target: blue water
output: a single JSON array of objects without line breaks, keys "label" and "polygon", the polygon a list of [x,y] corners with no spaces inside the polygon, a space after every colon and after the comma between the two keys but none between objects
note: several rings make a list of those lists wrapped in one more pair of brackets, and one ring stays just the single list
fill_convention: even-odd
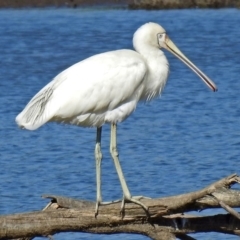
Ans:
[{"label": "blue water", "polygon": [[[239,29],[240,11],[235,9],[213,10],[130,11],[126,10],[63,9],[27,9],[23,10],[0,10],[0,54],[1,58],[0,77],[0,214],[7,214],[37,210],[42,208],[48,203],[39,196],[45,193],[49,193],[86,199],[95,200],[95,170],[94,153],[95,129],[86,129],[68,125],[48,124],[34,132],[21,130],[15,125],[15,116],[19,113],[34,94],[51,80],[57,74],[72,64],[96,53],[123,48],[132,48],[132,34],[142,24],[149,21],[158,22],[168,30],[168,34],[183,52],[218,85],[219,91],[215,93],[211,92],[196,75],[172,55],[166,53],[171,66],[169,81],[161,97],[147,104],[140,104],[135,112],[123,123],[119,125],[118,136],[120,158],[127,182],[132,194],[154,197],[166,196],[188,192],[199,189],[223,177],[239,171],[240,139],[239,123],[240,115],[239,97],[240,87],[240,33]],[[109,126],[104,126],[102,144],[104,157],[103,166],[103,200],[111,200],[121,198],[121,188],[111,159],[108,152],[109,146]],[[146,237],[135,235],[97,235],[77,233],[56,234],[55,239],[120,239],[147,239]],[[214,233],[202,234],[192,235],[198,239],[237,239],[237,237]],[[202,214],[213,214],[225,211],[202,211]]]}]

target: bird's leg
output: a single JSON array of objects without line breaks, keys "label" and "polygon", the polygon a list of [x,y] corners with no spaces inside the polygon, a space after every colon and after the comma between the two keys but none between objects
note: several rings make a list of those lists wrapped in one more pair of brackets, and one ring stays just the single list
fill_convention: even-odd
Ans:
[{"label": "bird's leg", "polygon": [[96,203],[95,214],[95,218],[98,214],[98,210],[99,206],[100,205],[102,201],[101,188],[101,163],[102,159],[101,144],[101,139],[102,127],[98,127],[97,129],[96,140],[95,152],[96,168],[96,176],[97,192]]},{"label": "bird's leg", "polygon": [[109,204],[121,202],[123,200],[119,200],[108,202],[102,202],[101,182],[101,164],[102,160],[101,143],[101,139],[102,127],[98,127],[97,129],[96,140],[95,151],[96,169],[96,177],[97,191],[96,202],[95,213],[95,217],[97,217],[98,213],[99,206],[102,205],[109,205]]},{"label": "bird's leg", "polygon": [[119,156],[117,148],[117,125],[113,123],[111,125],[110,150],[110,152],[112,156],[117,172],[121,185],[123,192],[123,198],[121,208],[121,214],[124,215],[124,210],[125,204],[126,202],[130,202],[135,203],[139,205],[144,209],[148,216],[149,215],[148,210],[148,209],[145,205],[135,198],[131,196],[130,192],[126,183],[123,173],[119,160],[118,156]]}]

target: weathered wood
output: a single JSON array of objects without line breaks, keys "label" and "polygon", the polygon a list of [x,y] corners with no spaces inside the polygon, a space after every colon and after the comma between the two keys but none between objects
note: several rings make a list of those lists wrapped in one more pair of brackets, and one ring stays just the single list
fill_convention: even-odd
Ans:
[{"label": "weathered wood", "polygon": [[[22,239],[29,240],[37,236],[50,236],[60,232],[74,232],[105,233],[109,234],[122,233],[135,233],[145,235],[152,239],[176,239],[176,237],[183,239],[195,239],[186,235],[190,233],[215,231],[231,234],[240,235],[240,222],[233,207],[240,207],[240,191],[229,189],[232,184],[240,182],[240,178],[235,174],[230,176],[220,180],[201,190],[181,195],[155,199],[142,199],[141,201],[149,207],[150,218],[147,217],[143,209],[137,205],[130,203],[126,205],[125,215],[123,219],[120,215],[120,203],[114,203],[110,205],[100,206],[99,215],[95,218],[94,213],[95,203],[91,201],[71,199],[59,196],[45,195],[44,197],[51,198],[51,203],[43,211],[10,215],[0,217],[0,239]],[[210,208],[215,208],[223,206],[231,214],[224,214],[212,216],[206,216],[202,217],[183,214],[185,212]]]}]

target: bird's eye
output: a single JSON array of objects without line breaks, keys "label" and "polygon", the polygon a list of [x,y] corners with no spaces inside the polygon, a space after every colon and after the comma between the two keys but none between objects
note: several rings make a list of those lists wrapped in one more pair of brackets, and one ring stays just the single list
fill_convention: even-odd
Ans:
[{"label": "bird's eye", "polygon": [[160,34],[158,36],[160,40],[163,36],[163,34]]}]

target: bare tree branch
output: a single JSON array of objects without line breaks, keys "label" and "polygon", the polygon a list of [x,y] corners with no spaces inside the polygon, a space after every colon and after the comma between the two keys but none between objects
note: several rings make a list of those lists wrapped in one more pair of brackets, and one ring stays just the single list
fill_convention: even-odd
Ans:
[{"label": "bare tree branch", "polygon": [[[141,201],[149,207],[150,218],[147,217],[143,209],[137,205],[130,203],[126,205],[125,216],[122,220],[119,212],[121,203],[115,203],[100,207],[98,217],[95,218],[94,213],[95,203],[89,201],[72,199],[64,197],[52,195],[44,195],[52,201],[43,211],[10,215],[0,217],[0,240],[7,239],[29,240],[37,236],[50,236],[56,233],[69,231],[74,232],[105,233],[109,234],[124,233],[135,233],[145,235],[152,239],[176,239],[176,237],[183,239],[195,239],[186,235],[192,233],[213,231],[237,235],[240,235],[240,221],[238,217],[239,214],[232,208],[240,206],[240,191],[228,189],[234,184],[240,182],[238,175],[234,174],[210,185],[198,191],[181,195],[155,199],[142,199]],[[195,216],[183,214],[185,212],[196,210],[202,210],[208,208],[218,208],[223,207],[231,214],[224,214],[212,216]]]}]

